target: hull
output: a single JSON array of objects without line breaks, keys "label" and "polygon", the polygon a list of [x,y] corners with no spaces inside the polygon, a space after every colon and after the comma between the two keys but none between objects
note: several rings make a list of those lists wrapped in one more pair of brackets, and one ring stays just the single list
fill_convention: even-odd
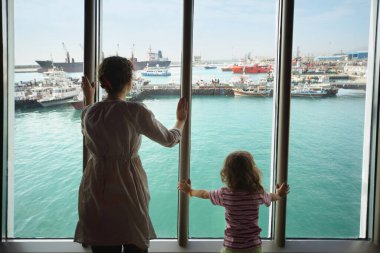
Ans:
[{"label": "hull", "polygon": [[58,106],[59,105],[67,104],[76,96],[69,96],[71,97],[61,98],[59,99],[43,100],[38,101],[39,104],[44,107]]},{"label": "hull", "polygon": [[167,60],[157,60],[155,61],[132,61],[133,65],[135,70],[141,70],[147,67],[153,67],[168,68],[170,65],[171,61]]},{"label": "hull", "polygon": [[234,89],[233,91],[235,96],[243,96],[260,97],[268,97],[273,95],[273,94],[272,90],[260,91],[246,91],[239,89]]},{"label": "hull", "polygon": [[256,66],[256,65],[254,66],[233,66],[232,69],[233,73],[245,73],[254,74],[267,73],[271,71],[271,67]]},{"label": "hull", "polygon": [[37,60],[39,61],[35,61],[39,64],[40,68],[39,70],[38,68],[38,72],[45,72],[53,68],[53,66],[65,72],[83,72],[83,62],[73,62],[69,63],[65,62],[61,62],[43,61]]},{"label": "hull", "polygon": [[84,102],[82,101],[73,101],[69,103],[77,110],[82,110],[84,107]]},{"label": "hull", "polygon": [[[59,63],[59,62],[46,61],[42,61],[38,60],[37,62],[41,68],[37,71],[40,72],[45,72],[53,68],[53,66],[63,70],[63,71],[68,72],[83,72],[83,62],[77,62],[69,63],[63,62]],[[153,67],[164,67],[166,68],[170,66],[171,61],[162,60],[158,60],[156,61],[132,61],[135,70],[141,70],[148,66]]]},{"label": "hull", "polygon": [[28,100],[24,99],[26,100],[15,100],[15,110],[20,109],[37,108],[41,107],[41,104],[37,102],[37,99],[32,99]]}]

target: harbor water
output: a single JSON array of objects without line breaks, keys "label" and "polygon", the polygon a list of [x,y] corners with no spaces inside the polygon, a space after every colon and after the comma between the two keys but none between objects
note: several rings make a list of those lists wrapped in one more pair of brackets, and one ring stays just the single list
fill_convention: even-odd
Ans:
[{"label": "harbor water", "polygon": [[[291,122],[289,164],[289,180],[292,190],[288,198],[287,237],[310,237],[357,238],[359,234],[361,187],[361,172],[365,97],[337,96],[326,98],[293,98],[291,104]],[[77,194],[82,172],[82,136],[80,128],[80,111],[67,106],[16,111],[14,123],[14,236],[18,238],[72,238],[77,220]],[[219,173],[225,157],[231,151],[241,149],[251,151],[262,173],[264,189],[270,190],[273,108],[273,98],[209,96],[194,96],[192,101],[191,138],[191,179],[195,188],[214,189],[222,186]],[[162,147],[144,136],[140,154],[143,165],[147,172],[151,196],[150,212],[159,238],[175,238],[177,234],[178,172],[178,146],[170,149]],[[190,198],[190,237],[222,238],[225,225],[223,208],[214,206],[207,200]],[[168,96],[143,101],[166,127],[171,127],[175,121],[175,109],[178,97]],[[193,82],[202,79],[208,81],[214,78],[230,80],[232,73],[220,73],[214,77],[209,71],[200,69],[194,73]],[[260,210],[260,223],[263,238],[269,235],[269,209],[263,206]],[[172,77],[152,78],[151,83],[167,83],[171,78],[179,82],[179,68],[172,68]],[[16,74],[16,81],[27,81],[39,77],[37,73]],[[251,78],[259,78],[264,75],[256,75]]]}]

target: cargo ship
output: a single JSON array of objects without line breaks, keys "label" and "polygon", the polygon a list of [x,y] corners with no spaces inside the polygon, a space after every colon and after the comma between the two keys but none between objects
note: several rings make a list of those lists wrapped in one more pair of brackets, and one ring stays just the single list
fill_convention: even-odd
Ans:
[{"label": "cargo ship", "polygon": [[145,68],[153,67],[162,68],[168,68],[170,65],[171,61],[167,58],[163,58],[161,49],[160,51],[159,49],[157,53],[153,52],[151,48],[149,48],[148,55],[148,60],[146,61],[138,61],[134,56],[134,55],[133,51],[130,59],[133,64],[135,70],[142,70]]},{"label": "cargo ship", "polygon": [[[74,58],[70,58],[68,51],[67,56],[64,62],[55,62],[51,60],[36,60],[36,63],[41,67],[37,71],[41,73],[49,70],[55,67],[65,72],[83,72],[83,62],[75,62]],[[162,51],[159,49],[157,53],[153,52],[149,47],[148,56],[148,60],[144,61],[138,61],[134,56],[133,51],[130,59],[132,62],[135,70],[141,70],[147,67],[152,67],[169,68],[171,61],[166,58],[162,58]]]},{"label": "cargo ship", "polygon": [[54,62],[50,60],[36,60],[36,62],[40,67],[37,71],[41,73],[42,73],[54,68],[54,67],[59,69],[65,72],[83,72],[83,62],[75,62],[73,58],[71,61],[61,62]]}]

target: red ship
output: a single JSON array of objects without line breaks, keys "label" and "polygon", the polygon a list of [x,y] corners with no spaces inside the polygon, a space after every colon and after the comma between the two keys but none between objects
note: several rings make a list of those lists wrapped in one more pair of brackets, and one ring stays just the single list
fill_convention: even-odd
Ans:
[{"label": "red ship", "polygon": [[239,66],[232,66],[232,69],[233,73],[242,73],[251,74],[266,73],[270,72],[272,69],[271,65],[265,65],[253,64],[255,65]]}]

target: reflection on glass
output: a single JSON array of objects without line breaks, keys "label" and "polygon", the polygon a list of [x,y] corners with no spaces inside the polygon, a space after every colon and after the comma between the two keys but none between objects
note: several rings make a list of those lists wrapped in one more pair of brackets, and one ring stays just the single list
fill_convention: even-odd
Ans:
[{"label": "reflection on glass", "polygon": [[[273,93],[273,70],[275,57],[276,1],[242,1],[236,2],[194,1],[194,54],[192,82],[193,86],[191,149],[191,177],[194,188],[212,190],[222,187],[220,172],[226,156],[233,151],[240,150],[246,150],[252,153],[257,164],[262,173],[262,182],[265,189],[270,192],[272,123]],[[212,205],[211,202],[192,198],[190,202],[190,237],[223,237],[225,227],[224,208]],[[261,236],[267,238],[269,223],[269,209],[265,207],[260,207],[259,225],[262,229]]]},{"label": "reflection on glass", "polygon": [[295,4],[292,89],[290,132],[289,181],[293,190],[288,199],[287,226],[286,236],[290,237],[315,238],[359,238],[362,177],[363,136],[366,95],[367,51],[369,24],[370,1],[312,1],[296,0]]},{"label": "reflection on glass", "polygon": [[77,220],[77,194],[79,183],[82,173],[82,136],[80,130],[80,111],[73,107],[81,93],[79,80],[83,70],[83,52],[81,45],[83,38],[83,2],[73,1],[48,1],[42,2],[34,1],[16,1],[14,6],[15,14],[15,49],[14,98],[15,102],[14,125],[14,151],[14,177],[9,179],[10,184],[14,183],[14,191],[10,190],[8,202],[10,222],[13,226],[9,232],[10,237],[25,238],[63,238],[72,237]]},{"label": "reflection on glass", "polygon": [[[180,77],[181,44],[182,34],[182,1],[134,1],[112,0],[103,2],[103,26],[102,49],[104,57],[117,55],[131,59],[135,69],[132,89],[126,100],[142,102],[155,114],[157,119],[167,127],[171,127],[175,120],[175,111],[179,96],[178,88]],[[147,172],[151,198],[150,205],[150,213],[156,233],[159,238],[177,238],[177,208],[178,196],[177,192],[178,168],[178,148],[167,149],[143,136],[143,140],[139,151],[144,168]],[[163,90],[169,92],[158,92]]]}]

